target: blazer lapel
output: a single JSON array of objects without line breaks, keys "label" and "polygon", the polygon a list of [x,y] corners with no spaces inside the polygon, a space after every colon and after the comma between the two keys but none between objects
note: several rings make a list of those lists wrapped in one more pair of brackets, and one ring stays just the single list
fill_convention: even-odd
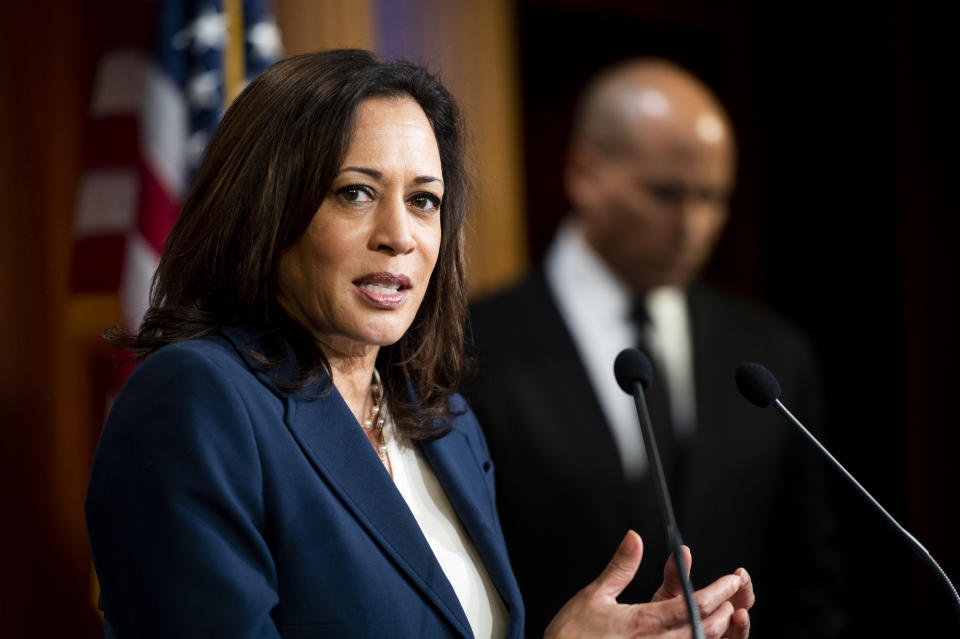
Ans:
[{"label": "blazer lapel", "polygon": [[455,593],[422,533],[417,522],[357,423],[353,415],[335,388],[323,395],[325,381],[315,382],[301,392],[289,394],[278,387],[276,379],[293,380],[298,375],[292,350],[283,364],[268,374],[249,353],[261,350],[259,337],[252,330],[229,326],[221,331],[233,343],[256,376],[285,402],[287,426],[318,473],[343,502],[351,514],[437,610],[463,638],[472,638],[472,630]]},{"label": "blazer lapel", "polygon": [[703,284],[695,283],[688,288],[694,367],[694,385],[696,394],[697,434],[689,459],[686,482],[692,489],[685,504],[684,519],[690,522],[690,540],[710,532],[709,514],[724,507],[715,503],[707,504],[708,494],[701,487],[712,485],[711,476],[717,472],[716,459],[733,454],[732,442],[736,440],[729,416],[738,414],[737,406],[744,403],[734,388],[733,375],[738,358],[744,356],[741,342],[730,340],[730,322],[715,301],[713,291]]},{"label": "blazer lapel", "polygon": [[359,522],[457,631],[465,637],[472,637],[472,631],[456,595],[405,502],[340,396],[335,389],[325,396],[311,400],[289,395],[287,403],[287,424],[316,468]]},{"label": "blazer lapel", "polygon": [[516,636],[513,626],[520,623],[521,619],[514,607],[520,596],[502,537],[490,524],[496,520],[495,506],[486,488],[487,482],[476,463],[471,463],[475,457],[464,434],[455,430],[441,439],[421,443],[419,447],[443,488],[446,495],[473,543],[489,576],[507,607],[511,618],[511,636]]},{"label": "blazer lapel", "polygon": [[[537,421],[542,427],[537,435],[545,444],[555,446],[557,455],[573,455],[572,468],[583,468],[588,475],[581,479],[616,489],[595,492],[594,499],[603,504],[602,509],[612,516],[616,513],[634,513],[615,523],[616,531],[611,533],[618,540],[629,526],[636,526],[638,514],[634,512],[634,500],[630,496],[629,484],[612,431],[573,339],[549,290],[545,273],[541,268],[532,279],[528,297],[531,303],[525,314],[534,327],[526,337],[532,342],[530,353],[524,353],[529,363],[524,373],[525,380],[514,380],[515,384],[530,388],[529,401],[540,417]],[[609,383],[613,384],[612,363]],[[532,416],[524,416],[528,423]]]}]

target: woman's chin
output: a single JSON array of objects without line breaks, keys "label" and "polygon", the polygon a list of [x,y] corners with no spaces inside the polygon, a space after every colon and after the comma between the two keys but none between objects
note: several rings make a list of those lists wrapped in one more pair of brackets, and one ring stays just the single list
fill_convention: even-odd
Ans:
[{"label": "woman's chin", "polygon": [[389,346],[400,340],[406,329],[391,327],[372,327],[368,325],[352,331],[348,330],[315,334],[315,340],[328,357],[357,357],[366,355],[373,349]]},{"label": "woman's chin", "polygon": [[362,341],[372,346],[386,347],[394,344],[401,339],[411,324],[406,322],[386,323],[377,322],[367,327],[362,338]]}]

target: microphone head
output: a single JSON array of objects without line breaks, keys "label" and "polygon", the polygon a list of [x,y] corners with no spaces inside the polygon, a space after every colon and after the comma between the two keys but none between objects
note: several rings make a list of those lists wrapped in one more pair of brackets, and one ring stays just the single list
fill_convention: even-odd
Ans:
[{"label": "microphone head", "polygon": [[757,363],[747,362],[738,366],[735,373],[736,384],[741,394],[749,401],[758,407],[765,408],[779,398],[781,391],[780,384],[772,373],[763,366]]},{"label": "microphone head", "polygon": [[614,373],[618,384],[625,393],[632,395],[635,383],[639,382],[644,390],[648,388],[653,376],[652,365],[648,357],[635,348],[628,348],[620,352],[614,363]]}]

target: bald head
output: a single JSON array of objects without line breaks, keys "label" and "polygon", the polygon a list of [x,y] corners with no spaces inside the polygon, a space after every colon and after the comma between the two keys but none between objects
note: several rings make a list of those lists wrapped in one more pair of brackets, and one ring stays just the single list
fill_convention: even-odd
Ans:
[{"label": "bald head", "polygon": [[630,287],[641,290],[667,284],[685,285],[696,276],[709,258],[727,219],[727,201],[733,185],[734,140],[729,118],[719,101],[702,82],[678,66],[664,60],[642,59],[626,61],[602,73],[587,87],[576,113],[566,173],[567,192],[582,221],[588,241]]},{"label": "bald head", "polygon": [[603,72],[589,84],[579,103],[575,117],[572,142],[576,144],[590,144],[610,154],[630,154],[643,149],[647,137],[673,136],[675,143],[684,143],[693,148],[699,145],[733,147],[732,129],[726,112],[714,94],[698,79],[682,68],[666,60],[652,59],[637,59],[621,63]]}]

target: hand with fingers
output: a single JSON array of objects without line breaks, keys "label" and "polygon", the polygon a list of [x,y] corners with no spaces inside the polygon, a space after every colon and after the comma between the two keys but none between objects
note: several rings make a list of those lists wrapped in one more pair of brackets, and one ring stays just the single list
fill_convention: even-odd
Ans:
[{"label": "hand with fingers", "polygon": [[[749,616],[748,611],[752,606],[755,600],[751,579],[746,569],[739,568],[732,574],[741,578],[741,586],[729,600],[733,608],[733,612],[727,633],[721,636],[725,638],[740,639],[747,637],[749,632]],[[664,567],[663,583],[654,595],[650,602],[658,602],[678,599],[682,602],[683,590],[676,563],[671,555]],[[690,550],[687,546],[682,546],[688,579],[692,558]]]},{"label": "hand with fingers", "polygon": [[[640,536],[629,530],[611,561],[601,575],[569,600],[553,619],[545,632],[545,639],[588,638],[615,638],[685,639],[692,636],[686,605],[683,599],[681,581],[673,559],[668,559],[664,571],[664,582],[648,604],[619,604],[616,598],[633,578],[641,562],[643,547]],[[742,568],[732,574],[722,577],[694,594],[701,615],[704,634],[708,639],[746,639],[749,633],[749,609],[754,603],[753,587],[748,573]],[[687,568],[692,564],[689,548],[683,547]]]}]

